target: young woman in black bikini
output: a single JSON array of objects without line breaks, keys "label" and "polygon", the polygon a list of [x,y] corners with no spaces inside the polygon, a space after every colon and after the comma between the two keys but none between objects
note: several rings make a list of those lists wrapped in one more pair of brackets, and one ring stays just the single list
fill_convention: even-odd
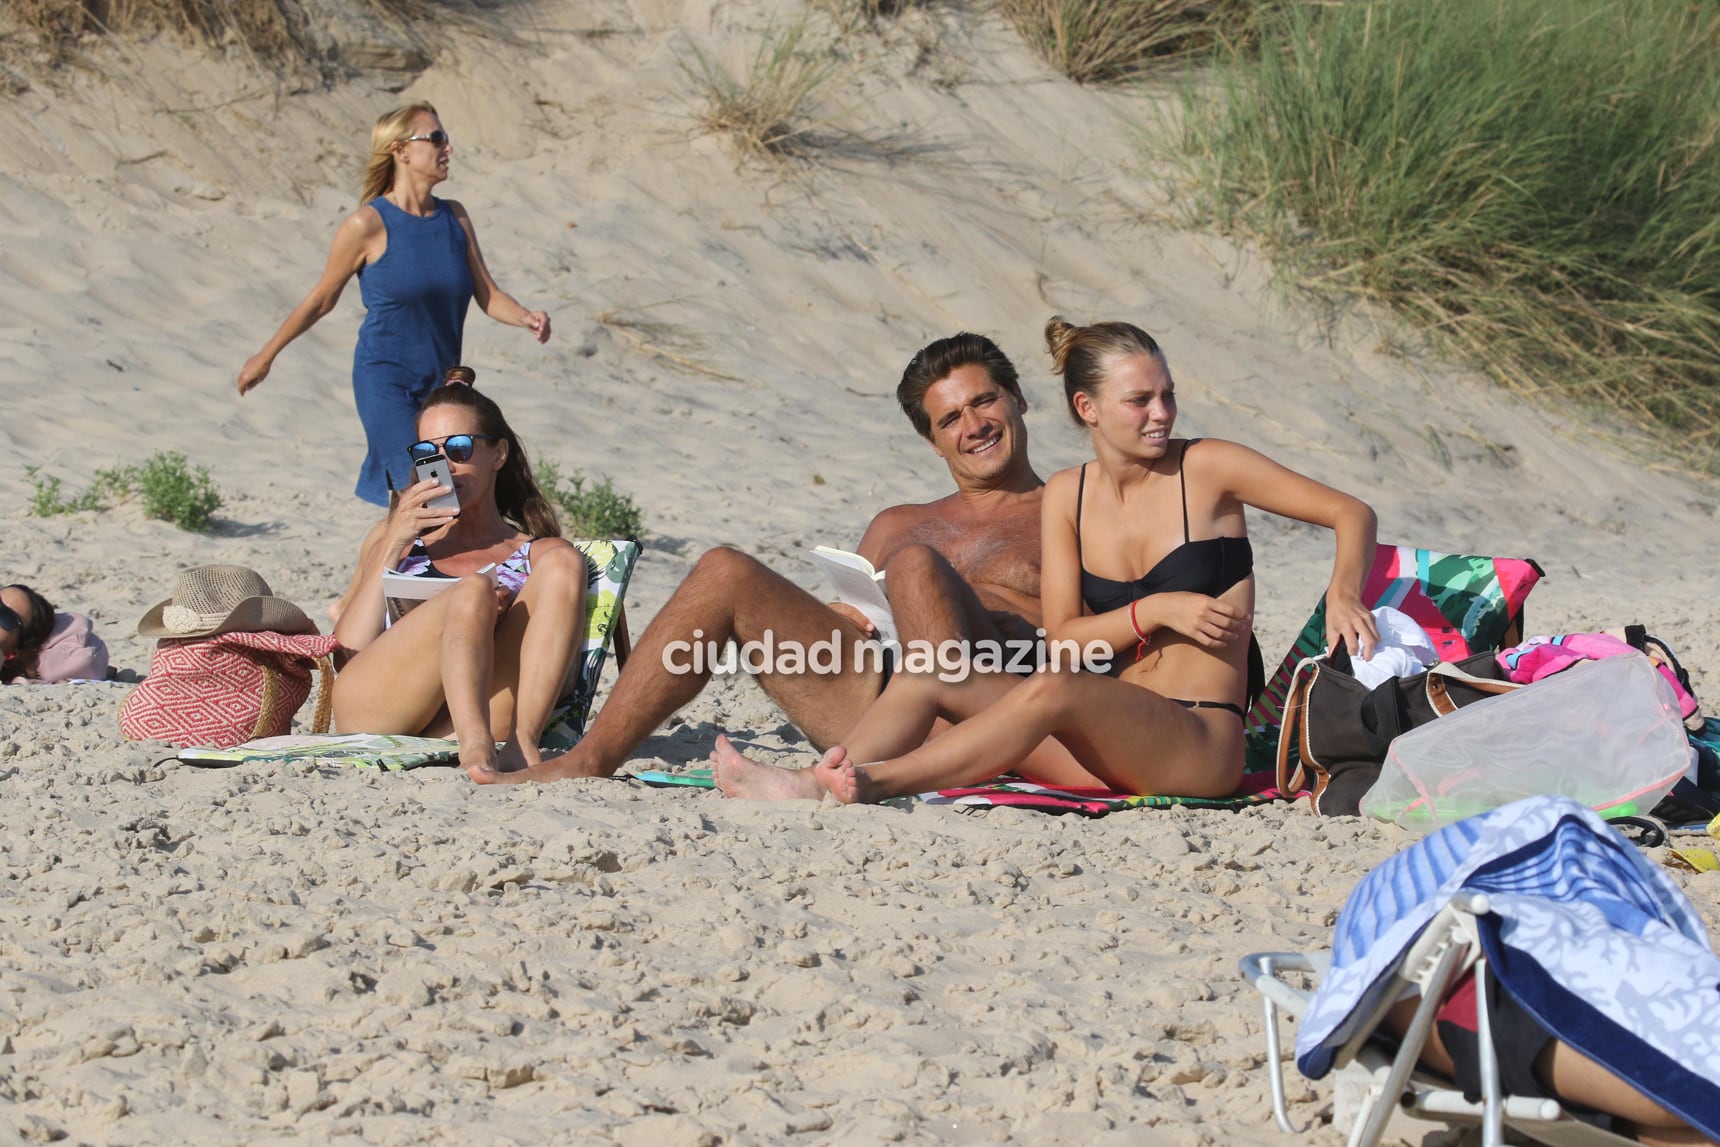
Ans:
[{"label": "young woman in black bikini", "polygon": [[[1043,508],[1042,606],[1049,640],[1102,644],[1114,652],[1111,674],[1043,670],[1026,680],[1001,673],[975,674],[958,683],[899,673],[849,737],[816,765],[820,782],[845,802],[979,783],[1010,769],[1052,784],[1198,796],[1225,796],[1238,786],[1243,768],[1243,719],[1260,661],[1252,640],[1253,564],[1244,515],[1246,505],[1327,527],[1336,535],[1336,557],[1327,595],[1328,638],[1370,655],[1378,635],[1359,594],[1375,545],[1375,516],[1366,503],[1284,468],[1245,446],[1218,440],[1172,440],[1176,403],[1170,371],[1154,339],[1132,324],[1113,322],[1078,328],[1055,316],[1044,332],[1075,419],[1092,433],[1095,460],[1055,475],[1047,483]],[[927,741],[940,716],[957,726]]]}]

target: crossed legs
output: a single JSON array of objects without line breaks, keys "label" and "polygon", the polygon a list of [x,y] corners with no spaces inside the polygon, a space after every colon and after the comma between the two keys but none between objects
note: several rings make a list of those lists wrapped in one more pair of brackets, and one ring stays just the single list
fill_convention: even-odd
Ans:
[{"label": "crossed legs", "polygon": [[[933,676],[896,678],[842,745],[826,752],[809,779],[797,776],[794,796],[818,796],[808,779],[845,801],[876,801],[899,795],[980,783],[1011,769],[1049,784],[1214,797],[1233,791],[1242,773],[1242,729],[1234,714],[1217,709],[1188,710],[1146,689],[1094,673],[1041,672],[1025,680],[998,674],[974,675],[961,682],[944,682]],[[718,750],[719,774],[767,767],[746,760],[725,743]],[[925,741],[933,722],[941,717],[956,724],[946,734]]]},{"label": "crossed legs", "polygon": [[[925,544],[910,544],[893,553],[886,566],[886,585],[900,641],[905,648],[921,642],[935,647],[950,639],[969,643],[1004,640],[1000,628],[972,588],[940,553]],[[882,756],[911,750],[930,738],[942,722],[960,720],[984,708],[1021,679],[1001,674],[970,678],[975,688],[955,691],[942,709],[932,699],[950,691],[927,692],[926,682],[937,682],[931,675],[908,673],[900,663],[887,689],[868,698],[870,705],[830,715],[846,722],[838,729],[834,720],[826,721],[820,734],[809,736],[821,748],[841,741],[852,747],[862,728],[884,737],[877,744]],[[726,736],[719,736],[711,757],[718,786],[728,796],[749,799],[821,798],[824,791],[812,769],[786,769],[751,760],[739,752]]]}]

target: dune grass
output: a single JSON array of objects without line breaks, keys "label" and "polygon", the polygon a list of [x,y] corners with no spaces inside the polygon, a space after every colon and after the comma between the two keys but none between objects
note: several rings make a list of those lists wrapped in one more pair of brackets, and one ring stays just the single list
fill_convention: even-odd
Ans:
[{"label": "dune grass", "polygon": [[1226,228],[1263,239],[1307,287],[1383,300],[1455,344],[1511,386],[1658,426],[1678,453],[1708,470],[1720,470],[1720,51],[1720,6],[1643,0],[1358,0],[1338,6],[1292,6],[1263,22],[1258,52],[1230,55],[1213,86],[1186,89],[1180,157],[1202,213]]},{"label": "dune grass", "polygon": [[766,27],[742,74],[737,75],[693,45],[681,59],[682,68],[703,100],[695,116],[697,130],[727,139],[739,159],[778,161],[807,156],[815,147],[819,130],[829,123],[820,110],[824,97],[842,74],[842,60],[811,31],[811,11],[803,11],[787,22]]},{"label": "dune grass", "polygon": [[1241,38],[1263,0],[1000,0],[1002,11],[1024,39],[1045,60],[1064,75],[1084,84],[1132,79],[1154,65]]},{"label": "dune grass", "polygon": [[[310,18],[294,0],[5,0],[0,5],[0,22],[29,35],[38,51],[55,64],[68,60],[83,37],[102,34],[143,35],[164,31],[184,36],[200,43],[236,46],[260,63],[304,61],[317,55],[311,39]],[[429,13],[431,0],[358,0],[358,5],[400,24],[422,21]]]}]

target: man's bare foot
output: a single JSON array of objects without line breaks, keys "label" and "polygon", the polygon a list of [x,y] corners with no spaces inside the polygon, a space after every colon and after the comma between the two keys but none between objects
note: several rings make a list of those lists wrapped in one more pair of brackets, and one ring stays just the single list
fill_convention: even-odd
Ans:
[{"label": "man's bare foot", "polygon": [[753,761],[742,755],[724,735],[719,735],[710,757],[717,786],[728,798],[762,800],[803,799],[822,800],[823,789],[811,769],[787,769]]},{"label": "man's bare foot", "polygon": [[889,796],[869,779],[865,766],[855,764],[841,745],[830,749],[813,770],[821,786],[842,803],[874,803]]},{"label": "man's bare foot", "polygon": [[492,745],[480,745],[469,749],[462,747],[459,758],[461,765],[472,779],[478,780],[486,776],[497,775],[495,771],[499,766],[499,756]]},{"label": "man's bare foot", "polygon": [[577,745],[565,752],[548,756],[540,756],[534,746],[528,759],[525,749],[520,749],[517,756],[510,757],[505,747],[494,768],[486,771],[467,770],[471,779],[481,784],[545,783],[558,780],[586,777],[606,777],[608,773],[587,763]]}]

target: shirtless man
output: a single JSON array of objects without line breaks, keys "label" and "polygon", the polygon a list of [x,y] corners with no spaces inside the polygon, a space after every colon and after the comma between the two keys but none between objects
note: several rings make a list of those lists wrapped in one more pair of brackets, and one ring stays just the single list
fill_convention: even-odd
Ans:
[{"label": "shirtless man", "polygon": [[[1040,622],[1039,586],[1041,481],[1028,462],[1023,400],[1014,366],[996,345],[982,336],[964,333],[933,342],[913,357],[897,390],[898,401],[917,430],[946,463],[957,491],[933,503],[892,506],[873,518],[857,550],[886,574],[885,584],[903,648],[917,641],[1000,641],[1032,637]],[[754,642],[769,632],[778,648],[791,641],[805,649],[838,635],[844,652],[835,673],[757,673],[763,689],[820,750],[837,743],[881,691],[889,672],[855,649],[874,635],[861,613],[841,603],[826,604],[745,554],[722,546],[706,553],[636,642],[628,664],[578,746],[531,769],[490,775],[484,780],[523,781],[611,775],[663,721],[693,699],[709,681],[709,672],[672,672],[669,665],[687,667],[686,642]],[[718,783],[729,796],[786,796],[801,778],[787,770],[750,771],[722,769]]]}]

